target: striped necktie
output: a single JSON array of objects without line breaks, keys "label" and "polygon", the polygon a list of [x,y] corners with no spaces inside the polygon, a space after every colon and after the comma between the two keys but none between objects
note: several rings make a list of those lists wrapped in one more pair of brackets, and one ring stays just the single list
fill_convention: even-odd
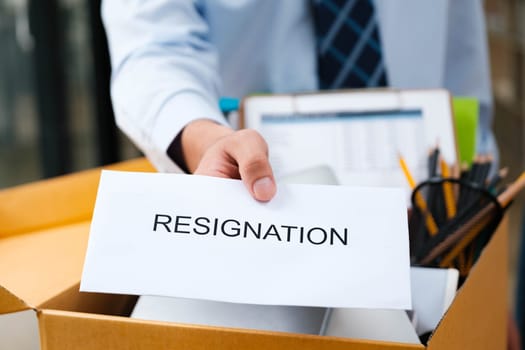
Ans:
[{"label": "striped necktie", "polygon": [[316,0],[313,7],[316,31],[318,42],[318,69],[320,88],[327,89],[377,87],[387,85],[387,74],[383,58],[377,20],[374,5],[371,0]]}]

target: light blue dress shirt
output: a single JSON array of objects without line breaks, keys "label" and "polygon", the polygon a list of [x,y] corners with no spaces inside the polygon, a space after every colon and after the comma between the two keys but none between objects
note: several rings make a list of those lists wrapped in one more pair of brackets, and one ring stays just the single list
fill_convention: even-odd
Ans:
[{"label": "light blue dress shirt", "polygon": [[[217,103],[219,96],[241,97],[254,92],[303,92],[317,89],[315,36],[309,0],[104,0],[103,5],[103,18],[108,37],[112,67],[112,97],[117,123],[154,164],[160,171],[174,171],[176,167],[166,154],[168,146],[185,125],[195,119],[206,118],[225,123]],[[375,0],[390,86],[398,88],[447,88],[455,95],[477,97],[481,104],[481,114],[478,150],[497,152],[491,131],[492,102],[485,25],[481,0],[405,0],[399,1]]]}]

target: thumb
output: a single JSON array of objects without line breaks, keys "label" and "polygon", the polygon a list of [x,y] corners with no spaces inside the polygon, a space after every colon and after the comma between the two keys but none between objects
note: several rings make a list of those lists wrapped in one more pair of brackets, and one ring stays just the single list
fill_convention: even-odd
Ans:
[{"label": "thumb", "polygon": [[236,132],[235,142],[231,143],[226,151],[237,162],[240,176],[242,180],[254,198],[260,201],[268,201],[273,198],[277,190],[271,166],[269,162],[268,153],[268,146],[260,134],[251,129],[247,129]]}]

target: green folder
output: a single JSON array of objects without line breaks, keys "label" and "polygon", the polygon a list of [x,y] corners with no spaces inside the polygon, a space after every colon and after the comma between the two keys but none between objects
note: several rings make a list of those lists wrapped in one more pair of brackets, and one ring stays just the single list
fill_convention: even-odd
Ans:
[{"label": "green folder", "polygon": [[476,137],[479,112],[479,104],[477,98],[465,97],[453,97],[453,110],[456,134],[460,165],[465,165],[470,166],[475,156],[476,150]]}]

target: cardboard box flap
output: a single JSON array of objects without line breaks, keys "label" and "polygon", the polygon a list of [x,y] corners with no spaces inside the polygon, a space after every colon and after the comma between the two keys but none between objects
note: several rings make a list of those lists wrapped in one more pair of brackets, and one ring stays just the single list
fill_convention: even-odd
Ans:
[{"label": "cardboard box flap", "polygon": [[504,219],[491,240],[484,250],[479,260],[470,272],[469,277],[458,292],[452,304],[429,341],[428,350],[441,349],[506,349],[507,295],[507,278],[508,234],[507,219]]},{"label": "cardboard box flap", "polygon": [[[86,221],[91,219],[96,197],[101,168],[98,168],[15,187],[0,191],[0,239],[7,236],[25,233],[77,222]],[[144,158],[120,163],[104,168],[117,170],[138,171],[155,171],[152,165]]]},{"label": "cardboard box flap", "polygon": [[8,237],[0,240],[0,286],[9,291],[29,306],[37,308],[42,304],[79,282],[86,250],[89,231],[89,222],[85,222],[36,232],[31,234]]},{"label": "cardboard box flap", "polygon": [[0,314],[4,314],[9,313],[26,310],[30,308],[25,302],[16,296],[5,288],[0,285]]},{"label": "cardboard box flap", "polygon": [[119,316],[129,316],[133,310],[137,300],[138,296],[116,294],[81,292],[80,293],[79,288],[80,283],[78,283],[41,305],[39,309],[49,309],[67,311],[83,312],[95,314]]},{"label": "cardboard box flap", "polygon": [[330,337],[235,329],[146,321],[118,317],[48,310],[44,310],[38,314],[41,337],[42,350],[51,349],[56,350],[73,348],[78,350],[119,349],[160,349],[177,347],[183,349],[201,350],[216,349],[249,349],[253,350],[292,349],[310,350],[321,349],[340,350],[344,349],[379,350],[393,349],[398,350],[421,350],[425,348],[421,345],[402,344],[387,342],[365,341]]}]

